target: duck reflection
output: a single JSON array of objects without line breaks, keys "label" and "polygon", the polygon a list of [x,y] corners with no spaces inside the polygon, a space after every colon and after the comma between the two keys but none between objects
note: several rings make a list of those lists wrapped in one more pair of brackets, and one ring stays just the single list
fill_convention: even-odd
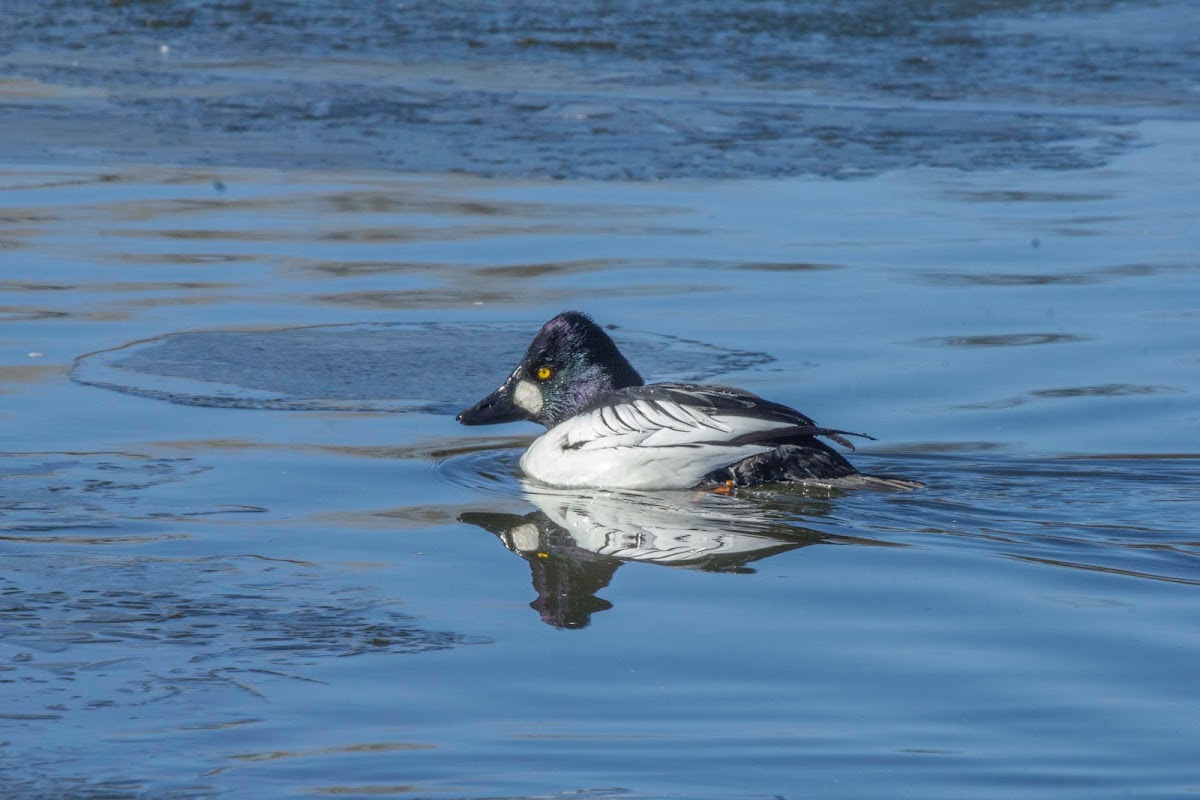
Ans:
[{"label": "duck reflection", "polygon": [[530,604],[547,624],[561,628],[587,628],[593,614],[612,608],[612,603],[597,596],[624,562],[642,562],[712,572],[754,572],[747,564],[783,552],[820,542],[825,535],[771,517],[764,508],[736,498],[714,494],[601,492],[584,494],[526,486],[525,495],[538,509],[526,514],[466,512],[458,519],[496,535],[507,549],[528,561],[537,598]]}]

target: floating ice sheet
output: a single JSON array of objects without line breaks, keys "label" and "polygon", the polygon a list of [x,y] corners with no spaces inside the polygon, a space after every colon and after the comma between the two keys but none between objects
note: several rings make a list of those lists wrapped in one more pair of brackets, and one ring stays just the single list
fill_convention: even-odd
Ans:
[{"label": "floating ice sheet", "polygon": [[[452,413],[470,405],[500,384],[519,360],[538,327],[537,323],[401,323],[303,327],[263,331],[221,331],[172,334],[80,357],[70,375],[81,383],[181,404],[231,408]],[[648,379],[703,381],[726,372],[759,366],[774,360],[767,354],[723,348],[691,340],[641,332],[615,331],[612,335],[628,358]]]}]

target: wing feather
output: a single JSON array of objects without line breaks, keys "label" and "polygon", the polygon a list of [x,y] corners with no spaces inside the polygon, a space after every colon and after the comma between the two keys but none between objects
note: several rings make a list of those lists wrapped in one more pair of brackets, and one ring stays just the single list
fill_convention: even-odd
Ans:
[{"label": "wing feather", "polygon": [[[599,406],[581,415],[578,420],[588,419],[596,437],[575,446],[589,449],[644,446],[674,447],[699,445],[735,448],[753,444],[780,444],[805,436],[825,436],[853,450],[853,446],[844,436],[872,437],[862,434],[819,427],[808,416],[786,406],[768,401],[748,392],[730,387],[664,383],[624,389],[607,396]],[[577,441],[582,430],[570,438]]]},{"label": "wing feather", "polygon": [[651,400],[640,399],[634,402],[634,406],[642,417],[652,425],[662,428],[666,428],[679,433],[685,433],[690,429],[691,425],[669,413],[664,405]]},{"label": "wing feather", "polygon": [[671,419],[685,427],[689,427],[695,423],[695,419],[687,414],[685,410],[675,403],[664,403],[651,399],[647,401],[651,407],[655,408],[664,416]]},{"label": "wing feather", "polygon": [[616,419],[615,413],[611,406],[604,406],[599,409],[598,417],[600,422],[609,433],[614,434],[620,433],[619,424]]}]

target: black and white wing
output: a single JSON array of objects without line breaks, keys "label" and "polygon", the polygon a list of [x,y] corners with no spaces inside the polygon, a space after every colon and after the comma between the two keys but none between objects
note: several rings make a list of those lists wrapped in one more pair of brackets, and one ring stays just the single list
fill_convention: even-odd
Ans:
[{"label": "black and white wing", "polygon": [[708,446],[738,448],[748,445],[776,446],[815,436],[826,436],[854,450],[845,435],[869,437],[865,435],[824,428],[800,412],[733,387],[676,383],[663,383],[624,389],[606,396],[598,405],[563,424],[570,426],[563,448],[584,450],[614,447],[693,447]]}]

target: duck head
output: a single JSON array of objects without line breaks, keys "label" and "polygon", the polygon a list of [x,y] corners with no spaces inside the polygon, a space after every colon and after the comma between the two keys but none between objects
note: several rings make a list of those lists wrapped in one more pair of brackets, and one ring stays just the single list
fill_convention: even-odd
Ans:
[{"label": "duck head", "polygon": [[514,371],[498,389],[458,415],[457,420],[464,425],[483,425],[525,420],[537,422],[549,428],[585,409],[600,396],[615,390],[645,383],[641,377],[620,352],[610,337],[585,314],[569,310],[558,315],[543,325]]}]

